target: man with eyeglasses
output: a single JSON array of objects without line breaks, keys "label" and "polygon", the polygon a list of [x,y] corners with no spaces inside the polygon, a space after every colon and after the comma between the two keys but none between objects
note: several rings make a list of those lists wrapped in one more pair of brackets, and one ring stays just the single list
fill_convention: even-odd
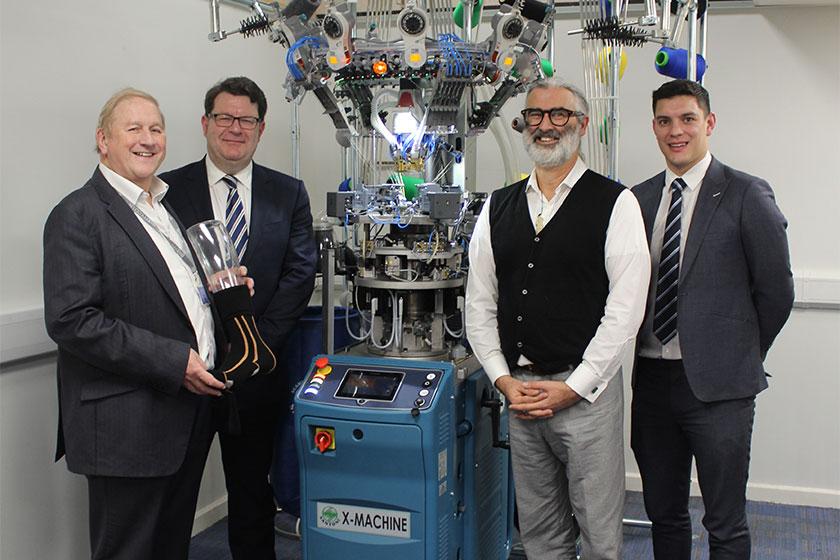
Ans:
[{"label": "man with eyeglasses", "polygon": [[[186,226],[214,218],[226,224],[242,260],[255,282],[253,305],[260,334],[275,355],[280,355],[286,338],[306,308],[314,286],[316,255],[309,200],[303,181],[254,163],[253,157],[266,126],[267,100],[257,84],[245,77],[231,77],[215,85],[206,93],[201,124],[207,143],[207,157],[161,176],[171,187],[166,199]],[[289,390],[284,388],[285,375],[280,364],[280,372],[252,377],[236,391],[242,433],[232,434],[220,429],[219,436],[228,495],[228,528],[229,544],[234,560],[274,559],[274,519],[276,508],[268,478],[272,463],[275,429]],[[224,418],[219,418],[218,426],[224,425]]]},{"label": "man with eyeglasses", "polygon": [[572,513],[581,527],[582,558],[621,559],[624,476],[622,357],[635,336],[642,319],[651,266],[639,204],[628,189],[588,169],[579,154],[581,139],[588,127],[588,104],[578,88],[553,78],[532,84],[525,100],[523,139],[525,148],[535,165],[529,178],[494,192],[479,217],[470,245],[466,324],[469,341],[489,378],[505,396],[511,411],[509,428],[521,539],[529,558],[576,558]]}]

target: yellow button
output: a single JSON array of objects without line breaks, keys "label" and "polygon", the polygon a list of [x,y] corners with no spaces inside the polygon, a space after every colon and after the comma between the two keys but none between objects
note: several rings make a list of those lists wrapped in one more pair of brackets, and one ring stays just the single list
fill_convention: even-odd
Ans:
[{"label": "yellow button", "polygon": [[318,369],[317,372],[319,374],[326,375],[324,376],[329,375],[332,371],[332,367],[328,365],[322,368]]},{"label": "yellow button", "polygon": [[334,55],[330,55],[329,59],[329,63],[332,64],[337,64],[338,62],[338,58]]}]

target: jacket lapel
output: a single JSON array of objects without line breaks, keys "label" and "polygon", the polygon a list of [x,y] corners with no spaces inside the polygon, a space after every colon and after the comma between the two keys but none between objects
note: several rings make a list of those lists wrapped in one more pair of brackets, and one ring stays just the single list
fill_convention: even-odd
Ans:
[{"label": "jacket lapel", "polygon": [[188,180],[186,192],[194,214],[194,220],[187,220],[187,223],[196,223],[214,219],[212,204],[207,177],[207,173],[205,159],[203,159],[192,167]]},{"label": "jacket lapel", "polygon": [[167,265],[155,244],[129,205],[107,181],[97,168],[92,179],[96,191],[106,206],[108,212],[134,243],[140,254],[147,263],[164,290],[184,316],[188,318],[187,311]]},{"label": "jacket lapel", "polygon": [[697,256],[700,247],[708,229],[715,211],[725,195],[727,184],[724,177],[723,165],[713,157],[703,181],[694,210],[689,229],[680,274],[681,278],[685,277],[690,270]]},{"label": "jacket lapel", "polygon": [[642,212],[643,219],[645,226],[647,240],[649,247],[651,241],[653,228],[659,206],[661,202],[662,194],[664,186],[665,175],[664,171],[649,180],[649,188],[643,188],[647,185],[641,185],[632,190],[639,189],[640,208]]},{"label": "jacket lapel", "polygon": [[258,246],[269,217],[269,210],[273,205],[271,199],[271,187],[268,182],[264,170],[256,164],[253,165],[251,190],[252,197],[250,214],[250,218],[248,226],[248,242],[245,253],[243,256],[243,264],[248,262],[250,258],[255,252]]}]

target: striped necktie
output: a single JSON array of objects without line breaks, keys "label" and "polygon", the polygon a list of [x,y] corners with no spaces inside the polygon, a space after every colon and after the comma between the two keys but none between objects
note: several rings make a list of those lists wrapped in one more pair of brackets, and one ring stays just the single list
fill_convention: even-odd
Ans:
[{"label": "striped necktie", "polygon": [[248,231],[243,202],[237,191],[237,178],[226,174],[222,179],[229,189],[226,205],[226,213],[225,222],[226,226],[237,252],[240,263],[241,263],[247,246],[248,238]]},{"label": "striped necktie", "polygon": [[653,332],[663,345],[667,344],[677,333],[677,311],[678,285],[680,269],[681,214],[682,206],[682,193],[686,186],[682,178],[676,178],[671,185],[671,198],[666,220],[661,256],[659,264],[653,324]]}]

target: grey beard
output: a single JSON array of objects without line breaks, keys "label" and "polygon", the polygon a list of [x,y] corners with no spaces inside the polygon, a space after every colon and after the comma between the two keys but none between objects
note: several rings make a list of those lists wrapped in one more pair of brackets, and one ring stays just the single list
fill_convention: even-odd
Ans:
[{"label": "grey beard", "polygon": [[560,167],[569,161],[573,156],[579,152],[580,146],[580,137],[577,133],[577,127],[568,127],[561,133],[546,135],[555,137],[559,140],[556,145],[550,148],[537,144],[535,140],[536,132],[532,134],[526,131],[523,134],[523,144],[527,153],[533,162],[537,167],[551,168]]}]

